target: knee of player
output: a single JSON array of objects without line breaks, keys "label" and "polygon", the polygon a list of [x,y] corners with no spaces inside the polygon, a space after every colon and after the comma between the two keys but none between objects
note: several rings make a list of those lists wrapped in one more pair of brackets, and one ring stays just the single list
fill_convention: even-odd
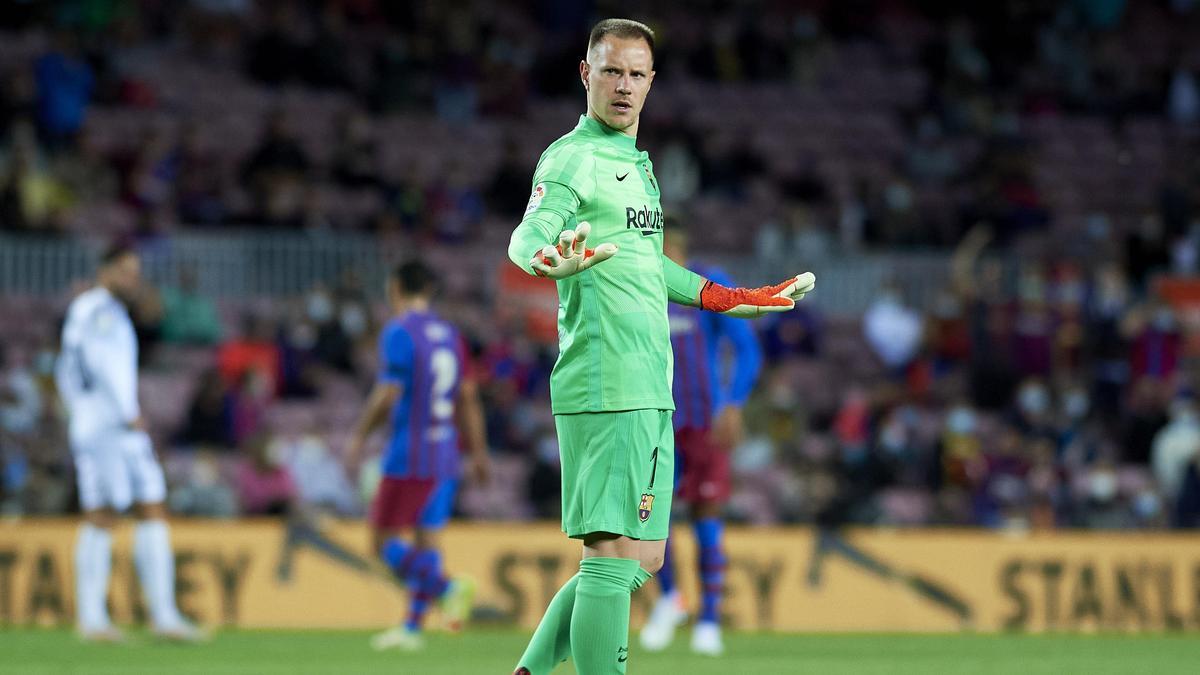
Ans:
[{"label": "knee of player", "polygon": [[105,529],[111,529],[116,525],[117,519],[116,513],[110,509],[101,509],[85,512],[85,520],[94,527]]},{"label": "knee of player", "polygon": [[643,554],[640,560],[640,564],[643,569],[652,574],[657,573],[662,567],[664,563],[664,556],[658,552],[653,554]]}]

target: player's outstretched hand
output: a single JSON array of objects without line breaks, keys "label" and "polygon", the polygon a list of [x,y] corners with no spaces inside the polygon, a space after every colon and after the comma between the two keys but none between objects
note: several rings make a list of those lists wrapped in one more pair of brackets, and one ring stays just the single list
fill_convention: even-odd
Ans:
[{"label": "player's outstretched hand", "polygon": [[752,289],[738,288],[731,289],[709,281],[703,287],[700,294],[700,308],[742,318],[753,318],[766,313],[792,310],[797,302],[815,287],[815,275],[806,272],[775,285]]},{"label": "player's outstretched hand", "polygon": [[531,267],[537,275],[554,279],[561,279],[574,275],[610,258],[617,253],[618,249],[616,245],[609,243],[601,244],[594,249],[586,249],[586,240],[590,232],[590,223],[582,222],[573,230],[564,230],[560,235],[558,246],[547,245],[534,256],[531,262]]}]

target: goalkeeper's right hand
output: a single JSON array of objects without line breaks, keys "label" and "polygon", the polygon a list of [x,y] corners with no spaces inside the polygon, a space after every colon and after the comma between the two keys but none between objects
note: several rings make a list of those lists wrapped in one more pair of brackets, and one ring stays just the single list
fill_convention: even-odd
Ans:
[{"label": "goalkeeper's right hand", "polygon": [[585,242],[590,230],[590,223],[582,222],[573,230],[565,230],[560,234],[558,247],[548,245],[536,253],[530,264],[533,271],[539,276],[558,280],[574,275],[610,258],[618,252],[617,246],[610,243],[601,244],[594,249],[586,249]]}]

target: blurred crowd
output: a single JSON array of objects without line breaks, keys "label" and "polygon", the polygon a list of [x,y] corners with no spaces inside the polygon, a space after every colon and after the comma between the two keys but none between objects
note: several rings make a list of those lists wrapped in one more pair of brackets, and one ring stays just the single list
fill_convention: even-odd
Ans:
[{"label": "blurred crowd", "polygon": [[[693,218],[700,257],[735,246],[765,267],[862,250],[952,247],[951,280],[931,303],[913,297],[910,281],[896,273],[862,316],[823,316],[812,307],[755,324],[768,361],[747,413],[749,437],[735,452],[737,487],[728,515],[739,521],[1065,527],[1194,526],[1200,518],[1200,375],[1190,315],[1159,291],[1158,275],[1194,276],[1200,263],[1200,47],[1194,42],[1200,11],[1191,0],[944,3],[814,1],[798,3],[642,3],[637,8],[660,32],[658,78],[641,131],[671,207]],[[185,1],[77,2],[0,4],[0,230],[41,236],[132,235],[148,247],[173,235],[230,226],[400,234],[434,248],[465,240],[475,227],[504,240],[524,205],[537,152],[567,127],[545,127],[543,112],[580,105],[575,68],[589,23],[608,6],[569,2]],[[166,460],[175,512],[194,515],[277,514],[312,506],[358,514],[371,476],[345,476],[336,458],[375,367],[373,338],[385,317],[372,281],[347,273],[296,298],[219,304],[199,291],[193,269],[150,290],[136,308],[153,429]],[[546,393],[555,350],[490,315],[489,300],[454,298],[447,312],[466,327],[484,394],[498,480],[467,492],[459,508],[473,516],[553,517],[558,505],[557,448]],[[71,469],[50,374],[53,344],[6,344],[0,330],[0,455],[4,464],[0,505],[8,513],[56,513],[73,508]],[[797,125],[786,133],[756,124],[763,115]],[[771,96],[779,106],[742,109]]]}]

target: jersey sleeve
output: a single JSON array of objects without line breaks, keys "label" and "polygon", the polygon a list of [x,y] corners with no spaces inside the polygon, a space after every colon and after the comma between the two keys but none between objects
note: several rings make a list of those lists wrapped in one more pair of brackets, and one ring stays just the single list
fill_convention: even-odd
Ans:
[{"label": "jersey sleeve", "polygon": [[593,200],[596,190],[595,165],[590,146],[570,144],[547,151],[535,171],[533,190],[522,221],[514,231],[510,240],[508,254],[511,261],[530,275],[535,275],[530,263],[536,252],[545,245],[557,243],[559,233],[575,224],[575,216],[581,205]]},{"label": "jersey sleeve", "polygon": [[411,372],[413,367],[414,349],[411,337],[406,330],[399,326],[394,326],[384,330],[380,337],[380,362],[379,381],[388,384],[402,384]]},{"label": "jersey sleeve", "polygon": [[677,304],[694,307],[698,306],[699,294],[705,281],[703,277],[679,265],[664,254],[662,258],[664,269],[664,275],[667,288],[668,300]]}]

